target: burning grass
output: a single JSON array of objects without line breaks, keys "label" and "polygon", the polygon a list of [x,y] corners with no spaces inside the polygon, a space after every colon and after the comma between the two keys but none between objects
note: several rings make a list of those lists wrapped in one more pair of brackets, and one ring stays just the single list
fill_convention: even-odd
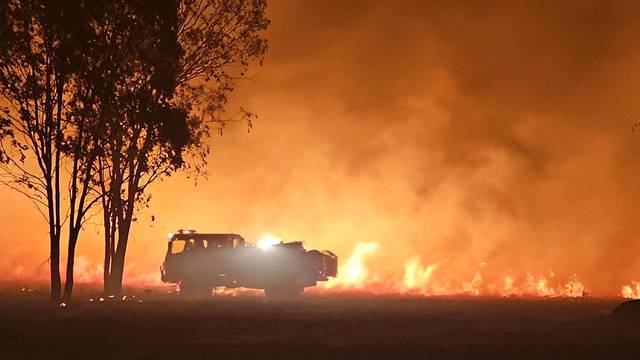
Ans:
[{"label": "burning grass", "polygon": [[[395,277],[379,273],[367,262],[382,250],[377,242],[364,242],[355,245],[351,255],[341,260],[338,277],[325,282],[319,283],[317,287],[307,288],[304,292],[314,295],[354,295],[377,296],[426,297],[442,296],[447,297],[510,297],[579,298],[589,296],[589,291],[576,274],[561,278],[551,271],[544,274],[525,273],[496,275],[484,273],[484,262],[477,270],[470,272],[466,279],[452,276],[443,262],[425,262],[419,257],[414,257],[407,260],[402,268],[397,270]],[[102,269],[81,256],[76,266],[77,272],[78,293],[98,293],[102,277]],[[159,293],[174,293],[178,291],[177,286],[162,283],[157,272],[143,273],[126,271],[125,286],[134,289],[150,288],[157,289]],[[235,289],[217,288],[213,290],[213,296],[246,297],[264,296],[262,290],[239,288]],[[630,299],[640,299],[640,282],[634,281],[622,287],[619,296]],[[20,268],[20,280],[23,284],[28,283],[46,284],[45,276],[31,276]],[[40,293],[45,294],[44,286],[41,286]]]},{"label": "burning grass", "polygon": [[535,275],[527,273],[519,277],[507,275],[496,281],[487,279],[481,271],[476,271],[471,278],[465,281],[456,281],[450,277],[443,271],[440,263],[423,263],[419,257],[412,258],[406,261],[402,277],[394,278],[384,277],[379,274],[375,274],[367,265],[367,258],[380,249],[377,243],[361,243],[356,245],[351,256],[346,259],[340,267],[338,277],[309,290],[315,293],[367,293],[379,295],[422,296],[492,296],[509,297],[513,296],[526,297],[562,297],[575,298],[588,296],[588,292],[575,274],[563,282],[557,280],[555,274],[551,272],[547,275]]}]

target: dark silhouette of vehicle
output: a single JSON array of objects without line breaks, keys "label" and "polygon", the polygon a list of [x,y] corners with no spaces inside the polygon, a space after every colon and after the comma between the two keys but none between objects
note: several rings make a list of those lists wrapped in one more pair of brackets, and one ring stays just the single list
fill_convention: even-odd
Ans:
[{"label": "dark silhouette of vehicle", "polygon": [[167,252],[161,270],[161,278],[163,282],[180,284],[180,295],[195,297],[210,296],[214,287],[235,288],[239,287],[264,289],[267,296],[283,297],[296,296],[303,292],[305,287],[315,286],[318,281],[325,281],[337,275],[337,256],[329,251],[305,250],[301,242],[284,242],[255,245],[246,243],[244,238],[237,234],[213,234],[197,233],[192,230],[180,231],[175,234],[170,234]]}]

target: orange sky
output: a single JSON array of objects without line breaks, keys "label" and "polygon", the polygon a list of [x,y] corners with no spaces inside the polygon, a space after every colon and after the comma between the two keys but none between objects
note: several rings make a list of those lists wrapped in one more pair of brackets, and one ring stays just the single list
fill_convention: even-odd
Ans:
[{"label": "orange sky", "polygon": [[[254,80],[241,82],[228,109],[231,114],[241,105],[260,115],[250,133],[241,125],[229,127],[222,137],[214,136],[209,179],[198,184],[177,175],[154,187],[152,207],[141,214],[130,241],[128,277],[156,274],[165,252],[166,234],[179,228],[194,228],[204,232],[241,232],[250,242],[266,232],[291,240],[305,240],[307,247],[333,249],[343,260],[358,242],[377,242],[380,248],[370,259],[370,267],[381,276],[402,276],[405,261],[419,255],[425,263],[440,262],[441,276],[468,281],[477,270],[489,276],[554,273],[564,280],[574,273],[594,294],[618,293],[622,285],[640,278],[638,220],[640,205],[640,135],[630,130],[639,117],[640,51],[638,44],[640,2],[630,1],[571,1],[559,6],[556,1],[423,2],[419,1],[274,1],[269,4],[270,48],[263,67],[251,69]],[[15,278],[17,265],[31,275],[47,257],[47,229],[42,219],[21,195],[0,188],[0,220],[5,236],[0,245],[0,274]],[[95,268],[102,252],[99,218],[86,226],[77,251]]]}]

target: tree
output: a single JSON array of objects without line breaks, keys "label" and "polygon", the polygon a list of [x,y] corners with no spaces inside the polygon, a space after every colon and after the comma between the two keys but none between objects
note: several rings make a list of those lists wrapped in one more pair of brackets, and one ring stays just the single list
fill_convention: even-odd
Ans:
[{"label": "tree", "polygon": [[[65,189],[60,183],[68,179],[71,193],[79,189],[72,184],[82,183],[87,186],[84,176],[90,172],[91,166],[83,162],[75,162],[74,172],[68,177],[63,176],[64,165],[69,158],[66,148],[92,122],[81,120],[87,112],[76,111],[73,115],[69,105],[71,99],[77,99],[75,91],[78,84],[77,70],[85,66],[82,45],[86,43],[91,33],[87,13],[81,10],[77,2],[45,0],[12,1],[0,2],[0,83],[0,93],[3,112],[0,119],[0,182],[24,194],[31,200],[47,222],[49,229],[51,301],[59,301],[61,297],[61,280],[59,266],[61,233],[64,222],[71,216],[70,226],[78,228],[92,203],[86,201],[89,193],[83,186],[80,197],[74,193],[64,197]],[[86,104],[75,104],[76,110],[82,109]],[[63,209],[67,200],[69,206]],[[89,147],[83,146],[83,152]]]},{"label": "tree", "polygon": [[[118,114],[107,127],[106,133],[109,141],[99,159],[98,165],[100,192],[103,207],[105,246],[104,276],[106,293],[119,294],[122,287],[125,259],[131,226],[135,219],[136,210],[149,204],[150,198],[147,192],[149,185],[180,170],[192,170],[197,173],[203,173],[210,148],[204,141],[214,125],[220,132],[227,121],[223,117],[224,108],[235,81],[245,76],[251,61],[262,61],[268,43],[260,34],[270,23],[264,16],[266,0],[183,0],[178,3],[173,17],[168,16],[149,27],[158,36],[152,41],[142,41],[134,51],[127,55],[140,61],[122,58],[122,65],[134,66],[128,78],[115,94],[114,101],[119,109]],[[250,121],[252,114],[243,112]]]},{"label": "tree", "polygon": [[134,209],[145,187],[163,173],[170,172],[182,165],[180,156],[188,141],[186,113],[168,102],[174,92],[180,49],[177,40],[177,19],[178,3],[174,1],[161,1],[152,10],[143,2],[128,2],[127,7],[120,10],[118,18],[114,18],[112,23],[121,35],[116,42],[111,62],[116,63],[121,75],[112,88],[113,114],[104,133],[106,139],[98,167],[100,190],[102,199],[105,234],[105,260],[104,264],[105,286],[121,283],[122,271],[112,271],[124,268],[124,256],[129,229],[134,215]]},{"label": "tree", "polygon": [[127,54],[125,44],[134,49],[137,33],[126,31],[140,22],[135,19],[135,8],[132,12],[129,3],[140,5],[140,1],[93,1],[82,8],[90,15],[91,37],[83,46],[84,66],[77,70],[73,96],[71,100],[70,119],[76,130],[73,137],[68,137],[64,149],[70,158],[71,165],[69,235],[64,297],[70,301],[74,284],[75,253],[80,232],[91,206],[104,198],[99,190],[99,156],[104,153],[104,148],[109,141],[106,131],[118,112],[114,99],[114,92],[118,86],[130,73],[131,69],[114,60],[120,53]]},{"label": "tree", "polygon": [[[0,91],[2,95],[3,115],[0,119],[0,156],[1,182],[25,195],[34,203],[49,225],[52,300],[57,301],[62,297],[59,264],[62,226],[68,224],[68,245],[64,299],[71,299],[74,280],[75,249],[83,226],[93,205],[102,200],[103,194],[97,189],[102,171],[100,158],[109,142],[108,135],[121,136],[107,129],[120,126],[114,119],[121,119],[123,99],[136,96],[132,90],[148,76],[143,70],[159,64],[148,58],[154,45],[165,46],[168,41],[160,41],[158,24],[165,23],[164,29],[175,29],[177,0],[162,1],[163,6],[149,7],[147,1],[100,1],[75,1],[29,0],[0,3],[0,39],[4,45],[0,50]],[[169,36],[169,47],[177,51],[175,36]],[[143,42],[150,45],[136,52],[138,43]],[[177,54],[167,64],[177,64]],[[170,15],[162,13],[167,8]],[[165,51],[161,56],[171,55]]]}]

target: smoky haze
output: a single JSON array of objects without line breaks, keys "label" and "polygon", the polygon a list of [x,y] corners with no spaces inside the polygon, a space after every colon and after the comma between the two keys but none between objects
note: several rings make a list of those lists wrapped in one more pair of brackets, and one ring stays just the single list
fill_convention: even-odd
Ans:
[{"label": "smoky haze", "polygon": [[[377,242],[380,248],[368,261],[370,270],[382,277],[402,278],[405,260],[419,256],[424,263],[440,263],[438,277],[467,282],[479,270],[488,278],[554,273],[563,280],[575,273],[592,293],[617,294],[621,286],[640,277],[638,223],[640,171],[640,134],[631,130],[638,118],[640,3],[633,1],[489,1],[480,2],[366,1],[275,1],[269,4],[270,48],[263,67],[254,69],[253,80],[240,83],[228,112],[243,106],[260,115],[249,135],[242,125],[229,126],[222,137],[212,137],[214,151],[207,181],[194,182],[177,175],[154,188],[152,207],[141,214],[132,236],[127,277],[156,275],[166,247],[166,233],[180,228],[241,233],[251,242],[266,232],[290,240],[305,240],[308,247],[332,249],[344,260],[358,242]],[[47,256],[46,227],[26,200],[4,188],[0,194],[5,205],[0,211],[4,232],[0,269],[7,277],[33,273]],[[99,264],[102,248],[99,225],[88,224],[77,251],[91,264]]]}]

